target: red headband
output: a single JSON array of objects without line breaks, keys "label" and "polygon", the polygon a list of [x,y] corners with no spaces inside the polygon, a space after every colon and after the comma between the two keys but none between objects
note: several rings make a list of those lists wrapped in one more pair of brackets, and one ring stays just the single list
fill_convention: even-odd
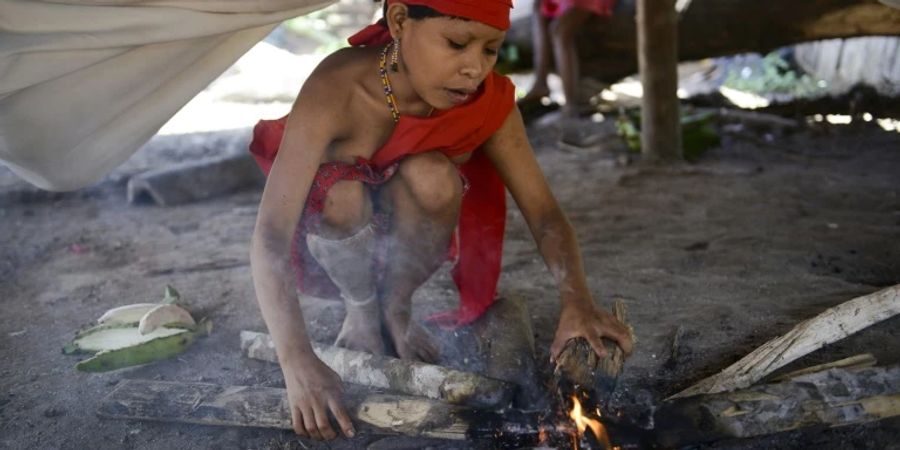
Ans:
[{"label": "red headband", "polygon": [[[512,6],[512,0],[386,0],[388,5],[399,2],[409,5],[416,5],[425,6],[445,15],[459,17],[477,21],[501,30],[506,30],[510,27],[509,13]],[[385,22],[382,18],[378,23],[369,26],[350,37],[348,41],[352,46],[365,45],[374,45],[385,44],[391,41],[391,37]]]}]

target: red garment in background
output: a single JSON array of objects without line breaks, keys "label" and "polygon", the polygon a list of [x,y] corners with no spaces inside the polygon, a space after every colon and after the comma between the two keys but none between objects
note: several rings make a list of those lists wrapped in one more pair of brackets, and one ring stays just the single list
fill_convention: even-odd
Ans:
[{"label": "red garment in background", "polygon": [[545,17],[552,19],[558,18],[570,9],[575,8],[586,10],[597,15],[607,17],[612,15],[617,0],[538,0],[541,2],[540,7],[540,13]]},{"label": "red garment in background", "polygon": [[[470,160],[461,165],[460,169],[470,185],[462,200],[458,230],[458,242],[450,248],[459,248],[457,263],[452,272],[460,294],[460,306],[458,310],[439,315],[433,318],[446,325],[467,324],[478,318],[495,299],[497,282],[499,277],[506,212],[504,184],[491,163],[483,153],[476,151],[503,123],[514,106],[514,87],[508,78],[492,72],[483,83],[474,99],[463,105],[437,112],[430,117],[401,116],[390,138],[373,156],[371,162],[363,162],[347,170],[330,168],[341,174],[318,177],[326,186],[311,188],[310,198],[323,197],[336,177],[343,179],[350,178],[373,184],[379,183],[386,178],[383,172],[407,155],[431,151],[439,151],[451,158],[475,151]],[[255,128],[250,149],[263,171],[268,173],[279,148],[286,118],[273,121],[260,121]],[[338,292],[326,277],[312,275],[324,273],[311,258],[298,257],[293,260],[299,267],[298,282],[303,292]],[[295,241],[296,250],[306,252],[305,241]],[[326,282],[332,286],[310,285]]]}]

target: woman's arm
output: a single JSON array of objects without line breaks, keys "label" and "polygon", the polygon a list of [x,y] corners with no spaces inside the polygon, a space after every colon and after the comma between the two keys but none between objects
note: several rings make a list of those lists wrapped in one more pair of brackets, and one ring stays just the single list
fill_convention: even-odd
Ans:
[{"label": "woman's arm", "polygon": [[316,357],[309,341],[296,292],[295,276],[291,262],[291,242],[313,180],[328,147],[340,130],[340,112],[344,108],[342,97],[334,95],[333,80],[326,60],[310,77],[301,90],[289,116],[281,144],[263,192],[251,245],[250,261],[256,296],[265,322],[272,336],[285,379],[295,431],[301,435],[330,439],[336,436],[329,422],[327,411],[332,411],[346,435],[353,436],[352,424],[341,404],[340,378]]},{"label": "woman's arm", "polygon": [[520,112],[515,107],[498,131],[485,143],[484,148],[516,202],[534,238],[539,251],[558,285],[561,302],[561,312],[559,326],[550,349],[552,358],[556,357],[570,338],[582,335],[600,356],[606,353],[600,337],[614,339],[627,354],[632,351],[632,340],[626,327],[606,311],[596,306],[589,291],[587,284],[580,252],[574,230],[555,199],[538,164],[528,140]]}]

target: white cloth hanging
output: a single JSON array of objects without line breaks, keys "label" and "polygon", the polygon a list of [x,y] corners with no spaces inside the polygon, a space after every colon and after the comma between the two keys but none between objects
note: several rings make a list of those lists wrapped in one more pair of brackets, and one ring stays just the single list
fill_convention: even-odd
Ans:
[{"label": "white cloth hanging", "polygon": [[73,190],[95,182],[125,160],[150,139],[171,116],[282,21],[331,5],[333,0],[0,0],[0,160],[19,176],[40,188],[51,190]]}]

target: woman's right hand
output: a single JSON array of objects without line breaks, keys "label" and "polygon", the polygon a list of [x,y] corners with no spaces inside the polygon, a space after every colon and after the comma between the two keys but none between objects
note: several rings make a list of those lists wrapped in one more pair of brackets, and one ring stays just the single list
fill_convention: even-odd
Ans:
[{"label": "woman's right hand", "polygon": [[330,423],[328,411],[334,416],[345,436],[349,438],[354,436],[355,432],[352,422],[342,403],[342,385],[339,375],[314,356],[294,367],[287,367],[283,370],[291,412],[293,429],[298,435],[319,440],[331,440],[338,436]]}]

